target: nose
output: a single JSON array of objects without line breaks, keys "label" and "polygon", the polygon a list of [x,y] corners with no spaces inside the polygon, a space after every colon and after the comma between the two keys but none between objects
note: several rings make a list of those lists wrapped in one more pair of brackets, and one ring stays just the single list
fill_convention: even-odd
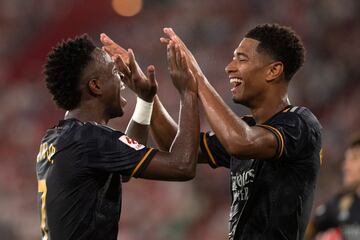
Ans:
[{"label": "nose", "polygon": [[234,60],[232,60],[225,68],[225,72],[229,75],[231,73],[236,71],[235,64],[234,65]]}]

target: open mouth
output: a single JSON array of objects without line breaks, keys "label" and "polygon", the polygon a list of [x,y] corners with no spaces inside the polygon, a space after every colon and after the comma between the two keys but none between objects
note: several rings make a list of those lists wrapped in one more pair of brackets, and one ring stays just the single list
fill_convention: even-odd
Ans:
[{"label": "open mouth", "polygon": [[123,90],[121,91],[125,90],[125,85],[122,80],[121,82],[120,80],[120,90]]},{"label": "open mouth", "polygon": [[230,82],[231,90],[232,92],[236,90],[236,88],[237,88],[241,85],[243,81],[239,78],[230,78]]}]

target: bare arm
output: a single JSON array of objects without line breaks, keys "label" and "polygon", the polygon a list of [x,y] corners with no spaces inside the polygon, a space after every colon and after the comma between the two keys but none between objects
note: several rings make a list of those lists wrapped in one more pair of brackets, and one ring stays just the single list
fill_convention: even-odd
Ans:
[{"label": "bare arm", "polygon": [[[143,144],[146,144],[147,142],[150,125],[146,124],[142,124],[137,122],[132,119],[129,122],[125,133],[130,137],[137,140],[139,142]],[[157,89],[157,84],[155,78],[155,70],[153,66],[149,66],[147,70],[148,80],[149,84],[150,84]],[[147,102],[153,102],[153,99],[156,92],[157,91],[153,89],[153,90],[149,92],[151,93],[146,95],[141,93],[141,91],[138,91],[138,96],[142,99]],[[137,84],[138,86],[140,81],[138,81]]]},{"label": "bare arm", "polygon": [[277,140],[273,134],[269,130],[259,127],[250,127],[233,112],[226,104],[211,85],[206,79],[198,80],[199,88],[199,95],[207,117],[212,129],[216,134],[220,141],[228,152],[233,155],[245,158],[268,159],[275,156],[277,148]]},{"label": "bare arm", "polygon": [[[171,77],[175,86],[178,90],[180,94],[180,109],[178,127],[175,137],[170,147],[169,152],[158,152],[154,157],[145,170],[141,173],[140,177],[144,178],[162,180],[173,180],[180,181],[192,179],[195,175],[197,158],[199,145],[199,121],[197,89],[197,84],[192,74],[187,65],[185,56],[180,51],[176,51],[174,45],[170,45],[167,50],[168,54],[168,61]],[[172,133],[176,129],[174,122],[171,129]]]},{"label": "bare arm", "polygon": [[[177,133],[178,129],[178,125],[173,119],[167,111],[161,102],[158,96],[155,96],[154,101],[154,106],[153,111],[150,128],[151,133],[158,146],[160,150],[165,151],[169,151],[172,143]],[[200,149],[199,148],[198,159],[198,163],[208,163],[206,159],[204,158]]]},{"label": "bare arm", "polygon": [[219,95],[207,80],[200,68],[191,52],[187,48],[186,46],[171,28],[165,28],[164,32],[168,37],[168,39],[162,37],[161,42],[168,44],[170,40],[175,42],[181,46],[181,50],[185,53],[191,70],[193,71],[198,83],[198,88],[199,96],[205,111],[208,120],[214,132],[229,154],[237,156],[241,158],[247,158],[268,159],[274,157],[278,146],[277,140],[273,134],[268,130],[258,127],[250,127],[235,114],[225,103]]},{"label": "bare arm", "polygon": [[179,127],[171,146],[169,152],[158,152],[151,161],[147,168],[142,173],[139,177],[150,179],[164,180],[181,181],[191,180],[195,176],[196,164],[199,142],[199,126],[197,94],[191,92],[187,92],[181,95],[179,121]]},{"label": "bare arm", "polygon": [[170,115],[162,104],[158,96],[155,96],[154,101],[154,105],[150,128],[151,133],[154,139],[158,145],[159,149],[165,151],[169,151],[169,150],[178,130],[178,126],[177,124]]}]

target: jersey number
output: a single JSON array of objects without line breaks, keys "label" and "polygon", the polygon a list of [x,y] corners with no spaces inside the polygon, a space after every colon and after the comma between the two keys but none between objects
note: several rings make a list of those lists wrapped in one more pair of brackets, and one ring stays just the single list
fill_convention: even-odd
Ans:
[{"label": "jersey number", "polygon": [[41,226],[42,236],[42,240],[48,240],[48,232],[46,226],[46,215],[45,211],[46,201],[47,188],[46,184],[46,180],[45,179],[43,180],[39,180],[38,183],[38,192],[41,193],[41,204],[40,208],[41,214]]}]

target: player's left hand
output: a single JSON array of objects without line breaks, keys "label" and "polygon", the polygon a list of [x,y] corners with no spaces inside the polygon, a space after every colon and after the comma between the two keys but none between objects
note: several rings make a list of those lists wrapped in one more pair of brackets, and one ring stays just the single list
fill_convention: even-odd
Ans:
[{"label": "player's left hand", "polygon": [[102,49],[108,53],[114,60],[117,65],[118,70],[124,73],[125,77],[123,78],[123,82],[131,89],[141,98],[145,101],[152,102],[155,95],[157,91],[158,85],[155,78],[155,69],[153,65],[148,66],[147,71],[147,77],[143,72],[136,61],[133,51],[130,49],[127,51],[122,47],[116,43],[109,37],[105,34],[103,32],[100,36],[100,40],[103,45]]}]

